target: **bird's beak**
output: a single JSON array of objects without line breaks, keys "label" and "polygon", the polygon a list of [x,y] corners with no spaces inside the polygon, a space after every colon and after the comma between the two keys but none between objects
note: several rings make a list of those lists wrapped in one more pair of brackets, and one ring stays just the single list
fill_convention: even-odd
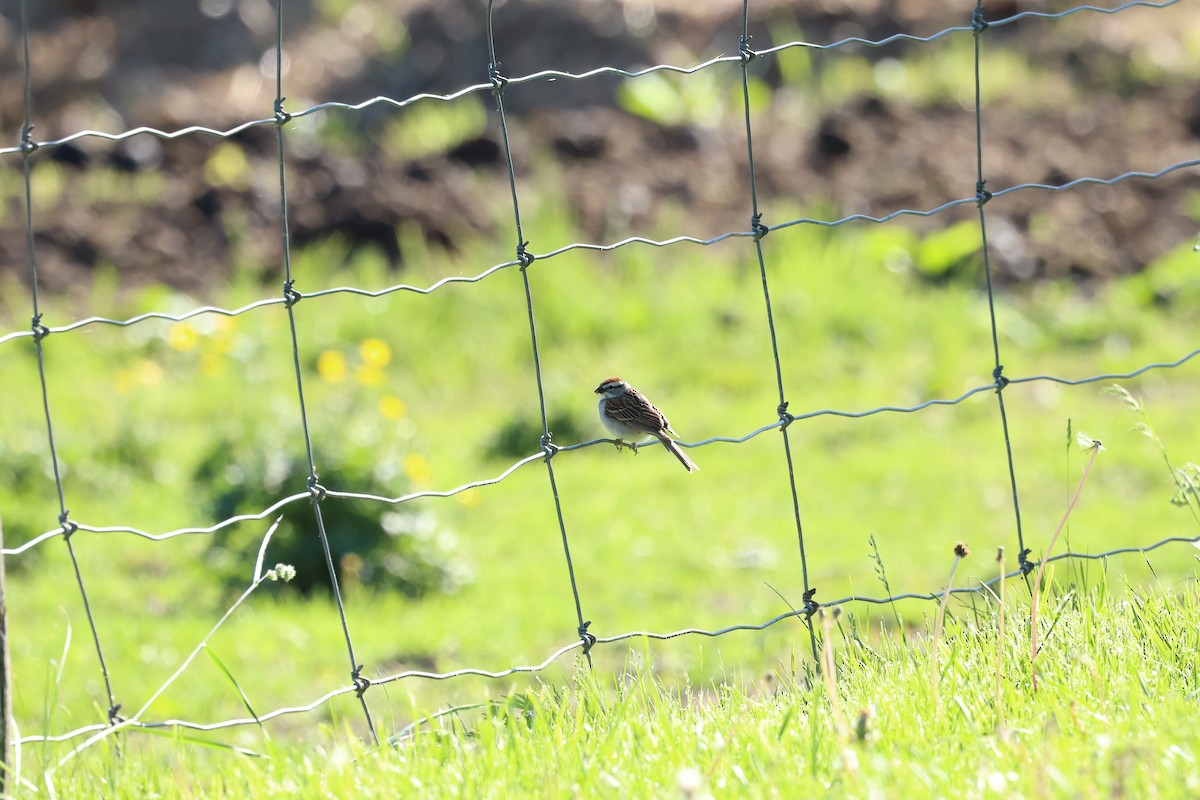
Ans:
[{"label": "bird's beak", "polygon": [[594,392],[598,394],[602,393],[603,387],[601,384]]}]

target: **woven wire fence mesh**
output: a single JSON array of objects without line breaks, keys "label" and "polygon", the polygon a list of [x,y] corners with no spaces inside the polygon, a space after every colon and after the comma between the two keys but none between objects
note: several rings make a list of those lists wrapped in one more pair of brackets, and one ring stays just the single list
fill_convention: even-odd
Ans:
[{"label": "woven wire fence mesh", "polygon": [[[1026,576],[1035,566],[1022,522],[1019,471],[1014,459],[1005,394],[1038,383],[1093,384],[1181,367],[1200,354],[1200,348],[1181,353],[1174,360],[1143,364],[1122,372],[1067,378],[1048,374],[1009,376],[1004,369],[989,251],[988,204],[1013,193],[1066,192],[1088,185],[1110,187],[1125,182],[1154,180],[1200,168],[1200,157],[1166,164],[1155,170],[988,188],[981,76],[987,69],[988,32],[1033,17],[1053,22],[1076,14],[1117,14],[1138,8],[1161,9],[1182,1],[1134,2],[1108,8],[1077,6],[1053,13],[1025,12],[990,20],[977,5],[962,24],[924,36],[897,34],[874,40],[852,37],[821,44],[795,40],[758,51],[753,48],[749,1],[743,6],[740,30],[729,31],[731,53],[689,66],[661,64],[639,70],[608,66],[578,73],[549,69],[515,77],[502,70],[505,43],[495,36],[492,23],[503,10],[485,6],[488,71],[479,82],[447,94],[419,94],[402,98],[379,96],[357,103],[327,102],[297,111],[286,106],[284,21],[288,3],[280,0],[275,7],[276,41],[272,52],[275,93],[274,112],[223,130],[196,125],[174,130],[139,127],[115,133],[85,130],[42,142],[35,137],[26,1],[21,2],[20,37],[25,61],[23,115],[19,143],[0,149],[0,157],[21,160],[32,312],[30,328],[0,335],[0,346],[29,346],[36,356],[49,457],[56,493],[58,526],[4,551],[10,560],[60,540],[67,546],[74,584],[86,611],[88,630],[99,664],[107,719],[66,731],[23,736],[21,743],[67,742],[72,748],[64,760],[125,729],[175,728],[204,731],[250,725],[319,708],[342,695],[355,695],[371,740],[380,739],[369,698],[372,687],[414,679],[446,680],[469,675],[492,678],[542,671],[568,654],[584,655],[590,665],[594,648],[635,639],[670,639],[689,636],[718,637],[736,631],[760,631],[792,618],[807,625],[807,645],[817,660],[817,635],[811,619],[818,609],[856,602],[887,604],[905,600],[942,601],[942,592],[909,592],[886,596],[853,595],[818,601],[809,568],[820,553],[806,538],[802,498],[797,485],[793,423],[823,417],[863,418],[883,414],[913,414],[935,406],[956,406],[981,393],[996,396],[996,435],[1003,440],[1016,568],[1008,577]],[[628,247],[710,246],[740,238],[754,251],[771,354],[772,372],[762,377],[777,393],[776,417],[743,435],[715,436],[682,444],[691,449],[719,443],[741,444],[770,433],[780,436],[803,593],[800,606],[767,619],[709,629],[692,627],[667,632],[631,631],[605,636],[595,632],[579,590],[571,534],[554,465],[568,453],[613,442],[606,438],[561,445],[553,440],[539,341],[539,297],[529,276],[548,260],[576,251],[606,252]],[[296,422],[302,433],[307,474],[305,485],[260,511],[159,533],[121,525],[100,526],[71,518],[70,491],[61,471],[47,355],[60,335],[78,335],[101,326],[131,328],[153,320],[181,322],[205,315],[240,317],[276,305],[285,307],[288,323],[288,357],[294,370]],[[537,387],[540,448],[495,475],[443,490],[416,491],[396,496],[327,488],[320,481],[306,396],[300,331],[306,324],[306,312],[336,294],[372,298],[403,292],[427,295],[451,284],[477,284],[498,273],[515,271],[520,277],[534,379]],[[120,675],[110,674],[95,616],[105,613],[88,599],[92,580],[74,544],[81,534],[129,535],[158,543],[183,536],[210,535],[245,522],[273,520],[286,506],[311,504],[343,636],[349,681],[301,705],[217,721],[144,718],[154,701],[188,668],[210,638],[204,638],[165,683],[134,712],[121,700]],[[283,247],[283,292],[236,308],[198,307],[176,312],[152,311],[121,319],[96,316],[57,326],[43,316],[39,285],[32,165],[40,153],[88,138],[119,141],[145,135],[166,140],[196,136],[230,139],[252,128],[274,129],[278,164],[279,237]],[[412,669],[368,677],[355,649],[354,631],[344,608],[335,564],[323,510],[330,501],[400,505],[490,487],[540,462],[550,483],[544,501],[553,507],[577,624],[576,637],[536,663],[494,670],[467,667],[446,672]],[[468,276],[445,276],[427,286],[397,284],[374,290],[351,286],[302,292],[304,276],[293,265],[289,226],[288,131],[295,120],[332,111],[354,114],[377,106],[400,110],[419,102],[448,102],[470,94],[490,94],[501,134],[503,162],[511,198],[512,258]],[[791,345],[777,329],[775,305],[782,281],[763,242],[766,236],[797,226],[836,227],[858,222],[881,223],[903,217],[933,217],[957,208],[973,208],[977,211],[987,304],[990,369],[993,379],[955,396],[858,410],[835,409],[797,410],[789,399],[782,351]],[[740,70],[750,204],[745,210],[746,227],[706,238],[683,235],[659,240],[636,236],[605,244],[578,242],[539,253],[530,242],[506,114],[505,97],[511,87],[548,80],[587,81],[605,76],[633,79],[660,72],[690,76],[717,69]],[[974,192],[931,209],[898,209],[882,215],[853,214],[837,219],[796,218],[767,224],[760,203],[749,75],[753,63],[793,50],[825,51],[905,43],[924,46],[949,37],[970,37],[974,41],[973,110],[976,150]],[[1045,560],[1104,559],[1123,553],[1144,553],[1175,542],[1196,542],[1198,537],[1171,536],[1146,545],[1093,553],[1063,552]],[[262,562],[274,527],[263,537],[251,584],[213,628],[214,633],[262,581],[278,576]],[[951,588],[952,593],[985,593],[1001,576],[971,586]]]}]

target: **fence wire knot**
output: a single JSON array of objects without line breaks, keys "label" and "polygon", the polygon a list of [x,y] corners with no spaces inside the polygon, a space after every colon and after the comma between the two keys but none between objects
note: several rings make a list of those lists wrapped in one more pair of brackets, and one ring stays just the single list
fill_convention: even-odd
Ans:
[{"label": "fence wire knot", "polygon": [[820,607],[820,603],[813,599],[817,590],[816,587],[812,587],[803,593],[804,604],[803,611],[806,620],[810,620]]},{"label": "fence wire knot", "polygon": [[108,721],[110,725],[116,725],[125,720],[119,713],[122,706],[123,705],[118,703],[109,708],[107,714]]},{"label": "fence wire knot", "polygon": [[777,415],[783,424],[781,428],[786,429],[791,423],[795,421],[795,416],[789,413],[787,410],[789,403],[788,401],[783,401],[777,407]]},{"label": "fence wire knot", "polygon": [[319,482],[319,477],[314,473],[308,478],[306,483],[312,502],[317,503],[321,502],[326,496],[327,490]]},{"label": "fence wire knot", "polygon": [[502,93],[508,84],[509,79],[501,74],[499,70],[500,63],[498,62],[488,64],[488,74],[489,80],[492,86],[492,93],[497,96]]},{"label": "fence wire knot", "polygon": [[980,179],[976,185],[976,202],[978,207],[981,207],[993,198],[993,194],[985,188],[986,180]]},{"label": "fence wire knot", "polygon": [[981,6],[977,6],[973,11],[971,21],[973,34],[978,35],[986,30],[990,27],[990,23],[983,17],[983,10]]},{"label": "fence wire knot", "polygon": [[284,125],[292,119],[292,115],[284,110],[283,103],[287,97],[278,97],[274,103],[274,118],[277,125]]},{"label": "fence wire knot", "polygon": [[355,688],[356,696],[361,699],[371,684],[370,680],[360,674],[363,666],[360,664],[355,666],[351,673],[352,680]]},{"label": "fence wire knot", "polygon": [[749,46],[749,41],[754,37],[747,35],[741,35],[739,43],[739,55],[743,66],[748,64],[759,55]]},{"label": "fence wire knot", "polygon": [[761,219],[762,215],[760,213],[756,213],[751,218],[751,226],[754,233],[754,237],[755,241],[759,241],[767,235],[770,231],[769,227],[762,223]]},{"label": "fence wire knot", "polygon": [[1010,380],[1002,374],[1003,366],[998,364],[994,369],[992,374],[997,393],[1001,391],[1009,385]]},{"label": "fence wire knot", "polygon": [[22,127],[21,133],[20,150],[24,155],[29,155],[36,151],[40,146],[32,137],[32,132],[35,126],[31,123]]},{"label": "fence wire knot", "polygon": [[69,519],[69,509],[62,512],[57,519],[62,529],[64,540],[69,539],[80,527]]},{"label": "fence wire knot", "polygon": [[536,259],[535,255],[527,251],[529,241],[523,241],[518,246],[516,252],[518,264],[521,270],[524,270],[533,263]]},{"label": "fence wire knot", "polygon": [[583,654],[586,656],[598,641],[598,638],[588,630],[593,621],[589,620],[579,626],[577,632],[583,643]]},{"label": "fence wire knot", "polygon": [[545,432],[540,439],[540,445],[545,456],[544,460],[547,462],[559,452],[560,448],[552,443],[552,432]]},{"label": "fence wire knot", "polygon": [[285,301],[285,307],[290,308],[297,304],[304,297],[301,293],[294,289],[294,280],[289,279],[285,281],[283,294]]},{"label": "fence wire knot", "polygon": [[1018,553],[1018,564],[1022,575],[1028,575],[1034,568],[1036,564],[1028,559],[1031,549],[1027,548]]},{"label": "fence wire knot", "polygon": [[51,332],[49,328],[42,324],[42,314],[39,313],[32,317],[32,328],[34,341],[39,342],[49,336]]}]

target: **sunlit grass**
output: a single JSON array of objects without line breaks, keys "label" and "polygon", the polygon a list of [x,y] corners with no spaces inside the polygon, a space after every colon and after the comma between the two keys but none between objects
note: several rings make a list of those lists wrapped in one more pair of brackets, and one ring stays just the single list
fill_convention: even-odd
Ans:
[{"label": "sunlit grass", "polygon": [[[285,310],[273,305],[232,319],[207,315],[182,323],[151,321],[126,329],[97,326],[45,340],[50,396],[71,518],[101,525],[131,525],[150,531],[214,523],[195,466],[222,424],[249,419],[263,444],[304,453]],[[607,445],[561,454],[553,462],[583,610],[597,635],[765,621],[803,602],[800,553],[779,433],[771,430],[741,445],[715,444],[692,452],[703,471],[688,476],[657,448],[619,454]],[[540,420],[521,273],[508,268],[472,285],[448,285],[431,294],[306,298],[296,309],[310,431],[318,451],[330,437],[369,441],[388,426],[405,426],[409,450],[377,454],[400,465],[394,496],[416,489],[444,490],[500,474],[513,460],[491,450],[501,427],[522,419],[531,433],[520,454],[537,453]],[[530,269],[547,412],[569,422],[575,438],[554,437],[559,446],[601,436],[591,390],[602,376],[617,372],[642,387],[662,405],[685,440],[741,436],[776,420],[777,395],[760,278],[749,239],[705,247],[632,245],[610,254],[573,253],[537,263]],[[949,399],[992,381],[991,333],[976,262],[949,237],[925,236],[894,226],[779,231],[764,242],[789,412],[798,415]],[[867,541],[874,536],[896,591],[932,592],[945,577],[937,558],[960,539],[974,547],[959,573],[967,583],[992,574],[995,546],[1018,550],[995,394],[988,390],[952,406],[850,419],[818,413],[790,426],[810,583],[824,602],[851,594],[881,595]],[[534,461],[498,485],[413,505],[454,535],[456,557],[470,579],[457,593],[411,602],[346,582],[346,607],[358,659],[374,677],[408,669],[503,668],[533,663],[574,638],[577,622],[546,468]],[[1083,464],[1063,443],[1068,422],[1103,440],[1108,450],[1064,535],[1073,550],[1095,551],[1195,533],[1195,520],[1168,502],[1176,487],[1154,444],[1130,428],[1138,421],[1099,385],[1073,387],[1037,382],[1005,390],[1026,544],[1038,558]],[[1197,319],[1155,306],[1164,291],[1182,309],[1198,288],[1174,253],[1136,277],[1113,283],[1085,301],[1067,284],[999,295],[997,312],[1005,375],[1056,374],[1074,378],[1176,359],[1191,350]],[[118,699],[146,696],[226,600],[206,559],[204,535],[154,544],[116,533],[74,539],[109,661]],[[213,646],[260,708],[305,702],[346,681],[350,666],[331,602],[255,599]],[[60,541],[11,560],[13,631],[38,627],[42,636],[13,638],[18,675],[36,674],[59,655],[69,624],[75,640],[59,698],[66,727],[90,719],[98,667]],[[0,368],[7,384],[32,387],[12,400],[5,428],[6,463],[25,477],[6,483],[5,522],[10,545],[56,526],[57,504],[47,462],[35,365],[26,341],[10,342]],[[383,286],[398,278],[417,286],[499,262],[484,242],[462,257],[430,251],[401,276],[387,274],[368,251],[346,260],[329,250],[298,253],[296,270],[306,283]],[[776,658],[794,633],[774,630],[698,648],[687,641],[654,648],[658,669],[704,681]],[[1190,400],[1196,372],[1190,364],[1126,382],[1152,412],[1158,435],[1182,465],[1198,451]],[[241,714],[241,701],[220,682],[197,674],[163,712],[211,719]],[[120,316],[148,306],[184,307],[159,293],[120,299],[100,288],[87,312]],[[484,688],[470,682],[411,686],[419,709]],[[1191,563],[1167,549],[1148,558],[1161,580],[1175,581]],[[41,716],[43,694],[19,677],[16,708],[26,721]],[[306,681],[279,683],[250,642],[271,642],[271,660]],[[1118,569],[1141,581],[1149,570],[1130,558],[1090,572]],[[529,229],[552,237],[560,224],[553,213],[532,218]],[[223,303],[232,307],[263,295],[250,287],[233,289]],[[355,492],[333,473],[322,476],[329,488]],[[951,276],[928,284],[929,263]],[[921,619],[924,609],[904,607],[904,619]],[[253,537],[267,522],[240,525]],[[303,493],[305,474],[287,484]]]},{"label": "sunlit grass", "polygon": [[[597,636],[760,623],[802,605],[806,586],[822,601],[941,589],[956,541],[972,545],[950,571],[956,587],[993,579],[996,547],[1042,555],[1142,546],[1199,531],[1180,478],[1196,475],[1195,362],[1125,380],[1128,396],[1041,380],[1004,389],[1024,537],[1018,538],[997,401],[990,387],[955,405],[903,410],[992,385],[995,356],[973,207],[927,221],[779,229],[763,242],[794,462],[799,530],[779,431],[690,451],[703,470],[690,476],[656,446],[622,454],[605,444],[554,455],[555,494],[538,459],[496,484],[404,505],[444,549],[459,581],[419,599],[371,588],[361,559],[339,561],[352,660],[333,598],[260,586],[145,716],[208,723],[310,702],[362,675],[533,665],[579,636],[562,535],[569,539],[582,617]],[[310,712],[211,734],[122,735],[121,757],[106,743],[54,770],[56,796],[441,796],[823,796],[1193,796],[1197,793],[1195,551],[1185,545],[1098,562],[1058,562],[1046,569],[1036,703],[1030,696],[1028,585],[1013,579],[1002,636],[989,594],[960,597],[942,607],[911,599],[883,609],[847,602],[845,616],[814,621],[836,658],[836,673],[815,671],[807,625],[790,618],[764,631],[625,642],[593,649],[594,672],[570,654],[533,677],[395,680],[366,691],[378,731],[396,746],[370,750],[358,701],[346,694]],[[742,436],[778,420],[779,395],[758,262],[751,239],[564,254],[529,266],[542,382],[537,385],[522,275],[516,267],[429,293],[309,296],[328,287],[427,287],[449,276],[470,278],[514,256],[508,197],[484,170],[461,178],[495,204],[498,235],[457,239],[453,253],[429,247],[415,227],[397,231],[405,268],[335,237],[292,252],[302,302],[294,307],[308,431],[322,486],[362,492],[325,454],[350,443],[365,452],[383,494],[446,490],[501,474],[518,458],[540,453],[542,398],[557,446],[600,438],[591,387],[614,372],[648,391],[687,441]],[[95,525],[132,526],[151,532],[217,523],[214,498],[235,476],[200,468],[231,429],[264,451],[296,456],[279,494],[306,492],[307,458],[287,310],[279,303],[240,315],[86,328],[44,340],[48,395],[69,518]],[[1142,273],[1098,287],[1054,282],[998,292],[995,307],[1003,375],[1083,377],[1178,359],[1196,349],[1200,287],[1192,243],[1164,243]],[[127,714],[148,701],[237,596],[202,533],[156,543],[126,534],[78,532],[72,537],[117,701]],[[8,560],[16,722],[22,735],[63,732],[104,720],[109,710],[94,644],[65,547],[60,539]],[[848,49],[831,58],[798,49],[778,56],[781,90],[751,74],[751,103],[804,130],[825,111],[861,94],[932,106],[973,101],[970,35],[879,61]],[[0,435],[0,503],[9,548],[59,525],[33,342],[0,344],[0,385],[8,386]],[[46,323],[189,309],[208,301],[229,308],[279,294],[244,268],[210,298],[122,286],[117,269],[101,265],[89,290],[42,299]],[[664,124],[713,126],[740,103],[739,67],[726,64],[684,80],[662,72],[624,85],[622,107]],[[473,97],[454,104],[415,104],[382,127],[382,149],[399,157],[436,152],[485,130],[486,104]],[[93,170],[80,177],[39,159],[32,188],[37,218],[73,191],[91,205],[160,202],[162,178]],[[519,177],[524,229],[536,253],[579,241],[554,165],[535,157]],[[1028,110],[1062,102],[1070,86],[988,39],[983,99]],[[293,145],[361,155],[352,116],[334,112],[292,122]],[[1130,82],[1191,80],[1195,35],[1179,50],[1138,49]],[[208,153],[204,175],[214,187],[249,188],[246,154],[226,141]],[[1086,464],[1071,433],[1084,428],[1106,447],[1057,543],[1050,539]],[[44,793],[43,773],[79,742],[26,745],[19,776]],[[28,326],[29,290],[12,283],[2,293],[4,331]],[[665,204],[651,236],[697,235],[686,207]],[[763,200],[771,222],[845,212]],[[0,175],[0,213],[12,213],[23,187],[15,170]],[[340,21],[355,5],[329,0],[318,11]],[[241,523],[236,534],[253,542],[272,521]],[[225,221],[232,241],[248,228],[231,208]],[[1033,233],[1056,235],[1049,210]],[[330,527],[335,542],[359,531]]]},{"label": "sunlit grass", "polygon": [[[993,604],[954,605],[931,685],[930,654],[853,620],[826,625],[832,670],[820,675],[798,655],[760,673],[758,680],[739,684],[665,683],[647,665],[651,652],[634,648],[620,673],[577,671],[573,679],[529,686],[502,698],[477,695],[409,726],[384,717],[394,736],[378,751],[362,746],[347,732],[348,706],[310,732],[310,742],[301,748],[251,728],[217,738],[225,747],[235,743],[269,758],[247,758],[199,746],[178,735],[128,737],[121,758],[101,749],[86,752],[51,773],[59,797],[91,794],[98,776],[110,797],[178,796],[247,797],[324,793],[333,796],[394,796],[398,793],[492,797],[620,794],[624,796],[874,796],[1069,797],[1084,793],[1183,798],[1200,792],[1199,741],[1193,720],[1198,640],[1189,632],[1198,609],[1194,589],[1098,592],[1069,595],[1056,607],[1039,663],[1040,689],[1035,699],[1029,693],[1027,602],[1009,604],[1014,623],[999,638]],[[28,753],[21,778],[42,786],[43,753]],[[418,704],[400,694],[397,705]],[[1000,669],[999,694],[992,677]]]}]

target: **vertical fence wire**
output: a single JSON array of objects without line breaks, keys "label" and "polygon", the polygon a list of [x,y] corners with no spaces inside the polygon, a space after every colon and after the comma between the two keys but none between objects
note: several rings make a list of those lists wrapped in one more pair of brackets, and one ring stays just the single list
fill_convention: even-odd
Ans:
[{"label": "vertical fence wire", "polygon": [[1003,374],[998,337],[998,333],[986,222],[985,205],[993,197],[987,189],[983,173],[983,143],[982,120],[981,73],[980,67],[982,35],[989,26],[983,15],[982,0],[976,0],[976,6],[972,16],[972,26],[974,45],[974,67],[976,154],[977,177],[976,188],[976,201],[981,235],[982,255],[986,285],[994,361],[993,376],[1005,446],[1018,543],[1018,563],[1022,572],[1027,574],[1035,565],[1027,559],[1029,552],[1024,543],[1013,452],[1003,392],[1009,381]]},{"label": "vertical fence wire", "polygon": [[284,297],[289,322],[291,347],[303,433],[309,469],[307,485],[317,525],[319,538],[326,564],[332,591],[336,601],[351,668],[350,673],[372,740],[378,745],[379,738],[364,694],[371,682],[361,674],[362,666],[357,660],[321,508],[326,491],[319,483],[306,407],[298,340],[295,307],[303,296],[295,289],[291,263],[284,137],[284,126],[292,119],[282,106],[286,98],[282,95],[283,53],[283,12],[284,0],[276,0],[276,97],[274,102],[280,194],[280,218],[284,266],[285,270]]},{"label": "vertical fence wire", "polygon": [[500,70],[500,63],[496,56],[494,33],[493,0],[489,0],[486,12],[486,33],[489,59],[488,74],[496,104],[508,174],[517,236],[516,254],[524,289],[542,426],[541,447],[545,455],[545,462],[554,503],[578,622],[577,632],[583,644],[583,652],[590,667],[592,665],[591,649],[597,638],[588,631],[591,621],[584,618],[562,507],[552,463],[557,447],[552,444],[552,437],[549,427],[532,296],[528,269],[535,259],[527,249],[528,243],[524,238],[515,174],[515,170],[503,101],[503,94],[507,82]]},{"label": "vertical fence wire", "polygon": [[120,706],[116,703],[102,646],[72,538],[78,526],[69,519],[69,511],[66,505],[62,473],[54,433],[46,375],[43,343],[50,331],[42,322],[39,297],[39,284],[33,223],[31,157],[38,148],[32,137],[32,121],[30,42],[27,0],[20,0],[20,15],[24,72],[23,77],[23,104],[20,149],[23,167],[26,244],[31,276],[32,325],[49,450],[59,507],[58,519],[66,545],[96,651],[109,705],[107,715],[109,725],[117,723]]},{"label": "vertical fence wire", "polygon": [[768,228],[763,224],[759,205],[753,144],[748,69],[756,55],[749,45],[750,37],[748,28],[749,0],[743,0],[742,28],[739,43],[739,47],[749,175],[749,184],[752,209],[751,224],[754,231],[754,243],[761,280],[779,400],[777,411],[781,421],[781,431],[792,501],[792,509],[797,533],[803,583],[804,617],[809,632],[814,662],[818,661],[817,643],[812,617],[819,605],[814,601],[815,589],[810,586],[807,559],[795,471],[788,430],[793,418],[788,412],[776,329],[762,242]]}]

